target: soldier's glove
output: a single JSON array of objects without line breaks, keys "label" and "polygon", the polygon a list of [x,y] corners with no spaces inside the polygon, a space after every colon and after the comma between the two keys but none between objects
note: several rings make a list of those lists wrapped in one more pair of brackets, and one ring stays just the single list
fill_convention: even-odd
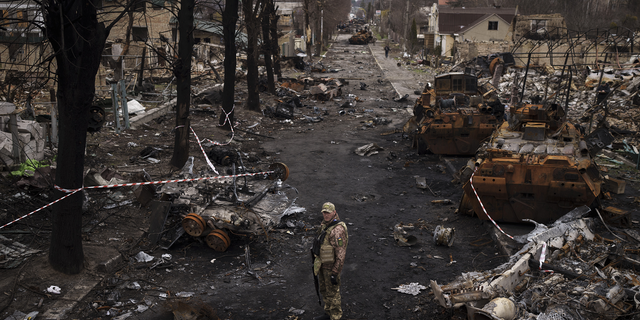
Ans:
[{"label": "soldier's glove", "polygon": [[330,278],[331,284],[334,285],[338,285],[337,279],[335,275],[331,275]]}]

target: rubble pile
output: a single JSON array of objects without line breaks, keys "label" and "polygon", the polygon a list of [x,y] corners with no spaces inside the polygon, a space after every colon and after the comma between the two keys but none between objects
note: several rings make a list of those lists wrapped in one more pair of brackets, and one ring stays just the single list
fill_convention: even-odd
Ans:
[{"label": "rubble pile", "polygon": [[[639,90],[640,86],[640,73],[634,69],[624,70],[616,70],[612,68],[603,68],[599,71],[591,71],[587,68],[580,73],[573,72],[570,80],[568,80],[569,71],[551,67],[540,67],[525,69],[519,68],[508,68],[500,78],[500,82],[496,89],[503,103],[510,104],[522,98],[522,102],[535,104],[546,101],[553,102],[566,107],[567,119],[574,124],[586,135],[601,127],[607,128],[615,137],[613,145],[614,150],[623,154],[631,166],[638,168],[638,154],[637,150],[640,143],[640,138],[638,134],[640,115],[638,108],[640,104]],[[487,77],[479,79],[479,84],[492,82],[494,78]],[[479,74],[485,74],[487,70],[478,64],[477,68]],[[602,86],[596,86],[602,76]],[[523,89],[522,83],[525,76],[527,80]],[[604,87],[607,93],[602,93]],[[626,148],[620,147],[626,144]]]},{"label": "rubble pile", "polygon": [[[0,102],[0,163],[8,167],[21,162],[20,159],[29,160],[44,160],[45,134],[45,130],[41,124],[33,120],[26,120],[18,119],[14,113],[16,109],[14,104],[6,102]],[[15,123],[16,127],[13,133],[10,125],[11,117],[15,117]],[[20,153],[16,159],[15,148],[20,149]]]},{"label": "rubble pile", "polygon": [[[559,219],[548,227],[541,225],[528,235],[514,238],[526,244],[517,253],[513,254],[508,262],[492,270],[465,273],[449,284],[441,285],[432,280],[431,287],[439,304],[446,308],[456,308],[466,306],[469,314],[481,314],[493,319],[551,319],[550,315],[563,315],[562,319],[589,319],[598,318],[613,319],[630,314],[636,309],[640,295],[639,273],[635,270],[640,263],[638,244],[640,237],[634,230],[617,231],[627,239],[609,239],[593,232],[600,224],[598,218],[584,218],[591,210],[587,207],[579,207]],[[486,308],[490,301],[507,298],[512,309],[512,317],[498,317],[496,309]]]}]

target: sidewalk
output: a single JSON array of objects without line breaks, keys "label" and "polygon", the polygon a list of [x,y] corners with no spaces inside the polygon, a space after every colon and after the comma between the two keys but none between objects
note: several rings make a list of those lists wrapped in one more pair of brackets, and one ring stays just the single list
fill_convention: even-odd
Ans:
[{"label": "sidewalk", "polygon": [[409,94],[409,99],[412,105],[419,96],[414,93],[416,90],[420,92],[424,89],[425,83],[420,84],[420,81],[414,72],[408,70],[402,66],[398,67],[397,65],[400,60],[394,59],[392,53],[389,54],[389,58],[385,58],[384,47],[384,40],[380,40],[375,43],[368,44],[372,54],[378,65],[383,72],[387,80],[389,80],[399,96],[404,96],[405,94]]}]

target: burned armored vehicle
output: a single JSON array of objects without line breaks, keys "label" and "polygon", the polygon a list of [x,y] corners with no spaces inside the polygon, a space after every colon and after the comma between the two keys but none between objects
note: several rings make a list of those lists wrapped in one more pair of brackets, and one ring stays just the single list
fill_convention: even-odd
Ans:
[{"label": "burned armored vehicle", "polygon": [[473,155],[484,140],[490,136],[495,129],[502,121],[504,108],[490,84],[479,86],[477,77],[468,70],[461,72],[453,72],[441,74],[435,77],[433,88],[428,84],[414,105],[413,115],[404,126],[403,130],[412,140],[412,147],[417,149],[420,154],[429,151],[434,154],[457,155]]},{"label": "burned armored vehicle", "polygon": [[349,43],[352,44],[367,44],[370,42],[375,42],[374,38],[371,31],[370,31],[366,28],[363,29],[356,32],[353,36],[349,38]]},{"label": "burned armored vehicle", "polygon": [[598,170],[592,160],[588,141],[574,125],[566,121],[564,109],[556,104],[521,104],[516,107],[511,107],[508,121],[504,122],[478,151],[474,164],[469,164],[466,169],[474,172],[463,187],[464,193],[459,209],[461,213],[475,214],[481,219],[488,220],[490,215],[493,220],[518,223],[525,219],[530,219],[542,223],[552,222],[574,208],[584,205],[590,206],[600,194],[601,178]]}]

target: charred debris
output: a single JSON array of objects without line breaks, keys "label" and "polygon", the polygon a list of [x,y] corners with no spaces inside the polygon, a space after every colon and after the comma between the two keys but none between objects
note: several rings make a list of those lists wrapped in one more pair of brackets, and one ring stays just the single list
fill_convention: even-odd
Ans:
[{"label": "charred debris", "polygon": [[[624,194],[626,181],[637,182],[639,164],[637,127],[640,77],[632,60],[623,70],[606,67],[595,70],[567,66],[559,68],[547,67],[515,67],[511,55],[504,53],[476,59],[435,77],[434,86],[427,85],[414,105],[413,114],[403,128],[418,152],[445,155],[475,155],[453,178],[463,184],[463,196],[457,213],[471,214],[494,224],[494,238],[511,258],[508,262],[493,270],[466,272],[447,285],[431,280],[431,288],[435,298],[443,308],[466,308],[468,319],[614,319],[633,315],[639,306],[638,253],[640,238],[633,225],[632,212],[606,205],[616,195]],[[536,228],[527,235],[512,236],[499,227],[510,223],[534,224]],[[434,234],[434,240],[442,235]]]}]

